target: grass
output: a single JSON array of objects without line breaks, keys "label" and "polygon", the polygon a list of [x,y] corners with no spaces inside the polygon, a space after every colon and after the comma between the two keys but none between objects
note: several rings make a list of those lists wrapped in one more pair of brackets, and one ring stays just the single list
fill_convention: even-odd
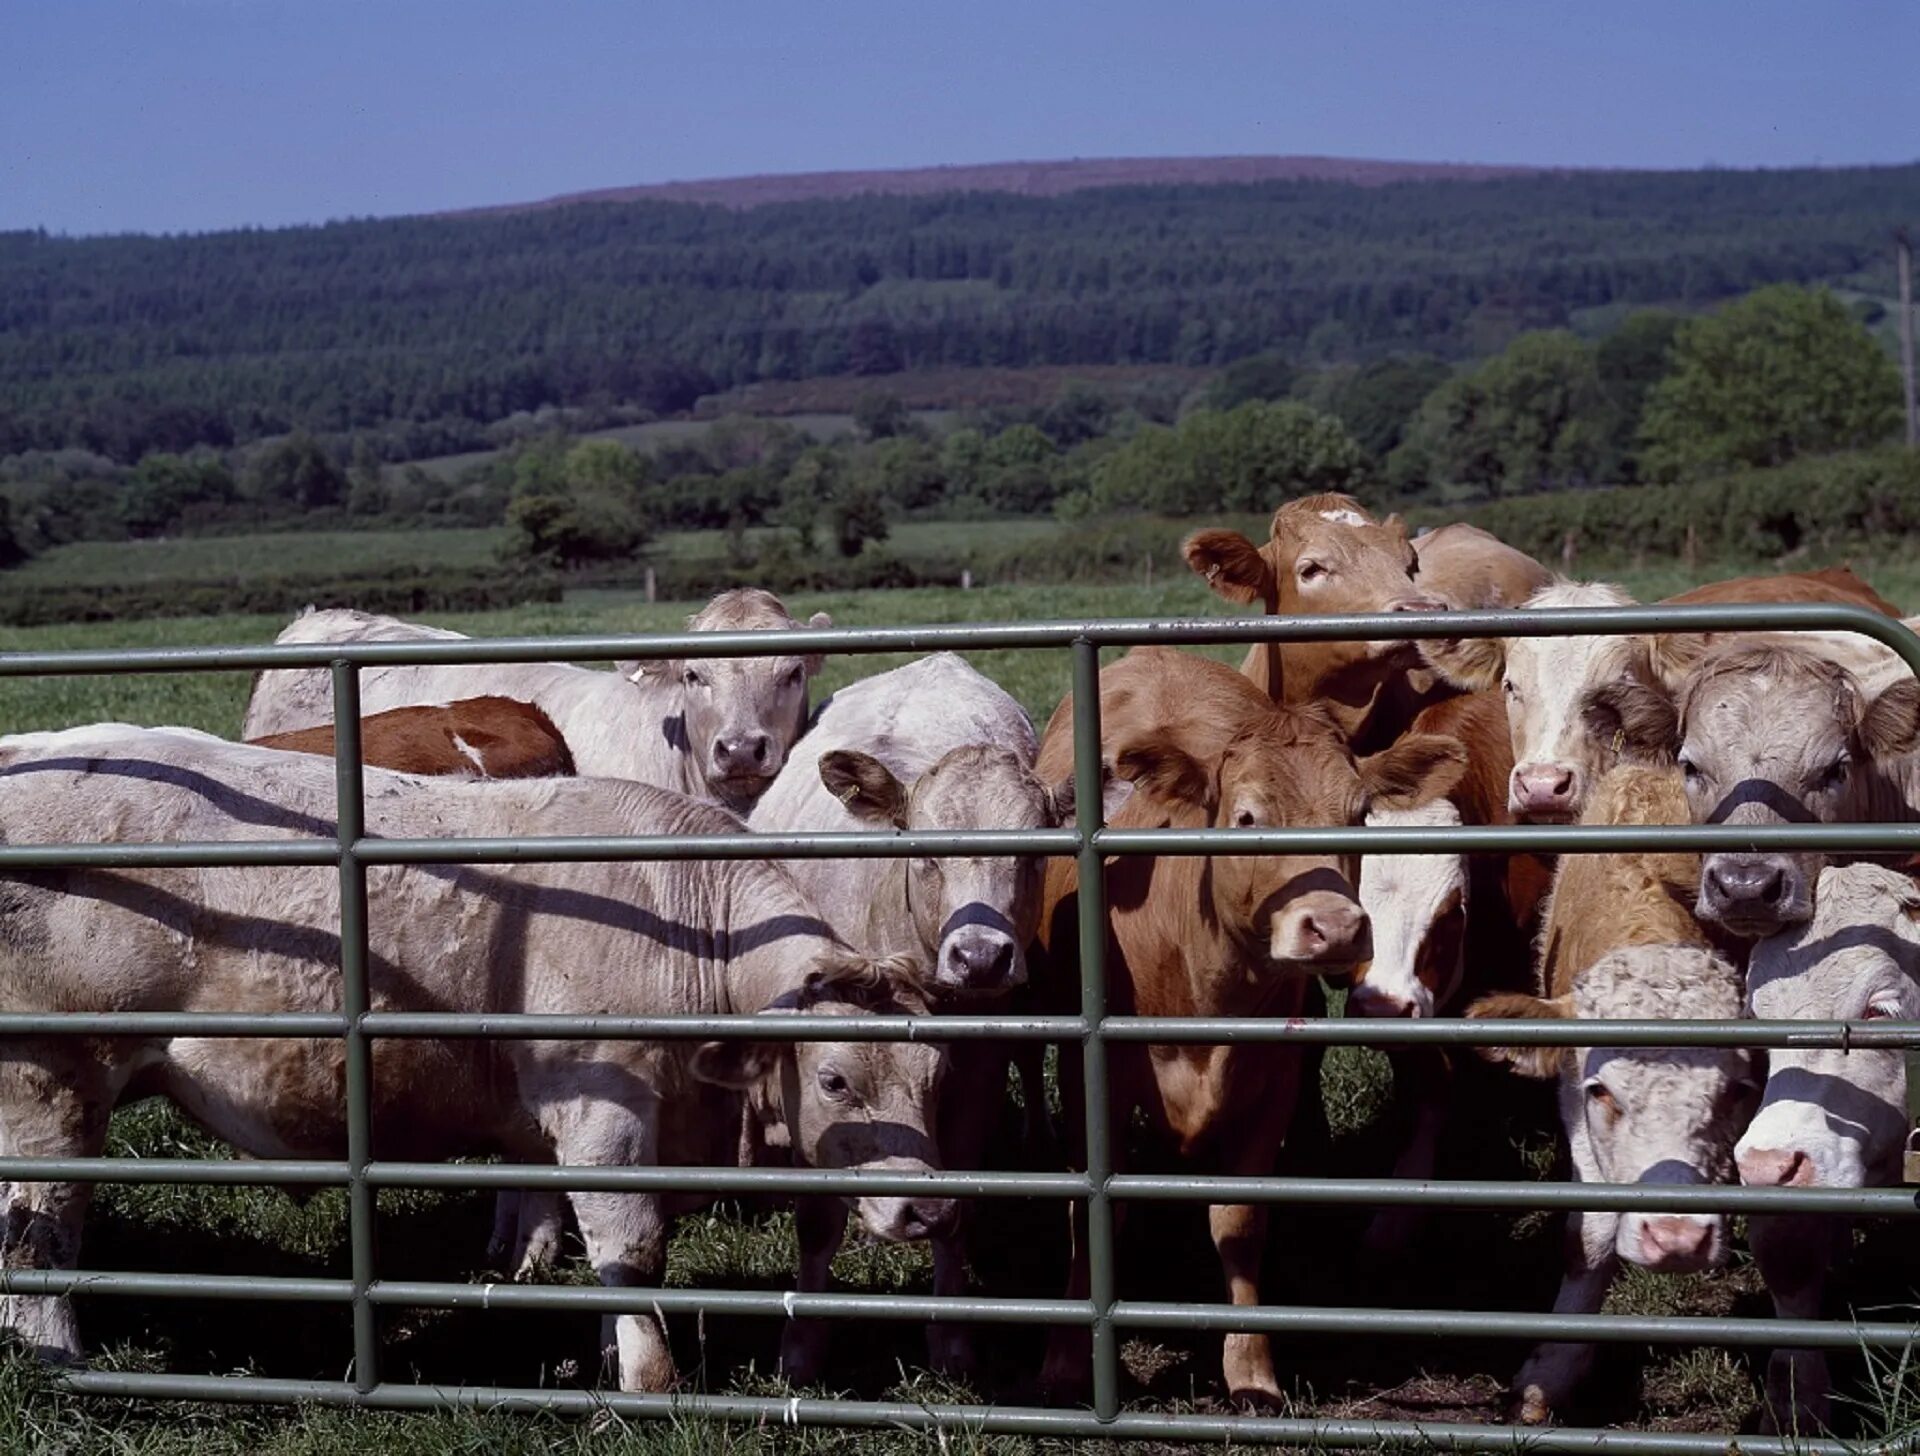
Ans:
[{"label": "grass", "polygon": [[[224,1456],[233,1453],[561,1451],[583,1453],[990,1450],[1000,1456],[1065,1448],[1024,1440],[727,1429],[696,1423],[632,1426],[484,1415],[396,1416],[81,1402],[61,1396],[25,1361],[0,1359],[0,1452]],[[1546,1310],[1558,1275],[1560,1221],[1545,1215],[1435,1212],[1406,1265],[1386,1270],[1358,1252],[1364,1209],[1302,1209],[1275,1216],[1266,1285],[1278,1303]],[[347,1270],[342,1195],[328,1190],[299,1203],[278,1190],[107,1186],[92,1208],[82,1258],[86,1266],[341,1277]],[[194,1302],[83,1300],[82,1322],[98,1363],[117,1367],[339,1378],[350,1339],[344,1310]],[[1497,1419],[1499,1390],[1522,1353],[1509,1341],[1280,1341],[1276,1355],[1299,1412],[1392,1418]],[[592,1315],[393,1311],[382,1320],[389,1375],[461,1383],[578,1384],[593,1367]],[[1752,1415],[1765,1351],[1610,1348],[1581,1419],[1676,1429],[1735,1430]],[[842,625],[1200,614],[1227,610],[1190,577],[1143,587],[992,588],[800,596],[790,604],[801,614],[824,608]],[[0,726],[9,731],[112,718],[236,731],[247,687],[244,674],[0,680]],[[1473,1060],[1460,1069],[1460,1108],[1442,1152],[1443,1178],[1559,1177],[1551,1097]],[[669,1253],[668,1281],[695,1287],[787,1287],[795,1264],[792,1217],[780,1210],[726,1205],[680,1220]],[[381,1268],[424,1279],[482,1278],[491,1202],[477,1194],[384,1191],[378,1201]],[[1392,1095],[1386,1058],[1364,1049],[1335,1049],[1321,1073],[1332,1144],[1315,1171],[1347,1176],[1384,1173],[1392,1158]],[[1217,1299],[1218,1270],[1197,1209],[1140,1204],[1122,1236],[1121,1288],[1132,1298]],[[992,1199],[980,1209],[974,1275],[984,1293],[1054,1295],[1066,1251],[1057,1206]],[[714,1317],[671,1322],[677,1358],[696,1390],[776,1392],[777,1321]],[[446,617],[445,624],[475,634],[640,631],[678,626],[686,604],[648,604],[635,593],[593,592],[550,605]],[[1219,1411],[1217,1336],[1141,1335],[1126,1341],[1130,1405]],[[836,1330],[834,1385],[862,1397],[950,1399],[961,1393],[915,1372],[923,1351],[916,1327],[875,1323]],[[10,649],[268,641],[283,621],[257,617],[54,627],[9,634]],[[1631,1271],[1607,1306],[1619,1312],[1766,1315],[1770,1308],[1750,1264],[1716,1275],[1674,1280]],[[1860,1356],[1835,1366],[1847,1429],[1865,1435],[1913,1427],[1920,1389],[1906,1369],[1888,1395],[1880,1367]],[[1868,1228],[1839,1297],[1853,1306],[1880,1305],[1920,1285],[1920,1254],[1896,1229]],[[983,1378],[967,1399],[1029,1400],[1043,1334],[1025,1326],[982,1331]],[[880,1293],[928,1288],[926,1252],[849,1241],[834,1269],[839,1286]],[[157,1103],[116,1115],[114,1152],[219,1156],[223,1150]],[[1065,653],[969,653],[1041,720],[1067,687]],[[904,659],[829,659],[822,691]],[[1623,574],[1645,595],[1678,589],[1670,568]],[[1911,573],[1873,570],[1882,590],[1915,601]],[[576,1257],[551,1276],[572,1283],[591,1279]],[[994,1166],[1019,1165],[1002,1128]]]},{"label": "grass", "polygon": [[54,548],[7,574],[9,585],[77,586],[198,580],[240,580],[296,574],[370,574],[492,566],[505,532],[501,527],[437,530],[316,531],[116,542],[81,542]]}]

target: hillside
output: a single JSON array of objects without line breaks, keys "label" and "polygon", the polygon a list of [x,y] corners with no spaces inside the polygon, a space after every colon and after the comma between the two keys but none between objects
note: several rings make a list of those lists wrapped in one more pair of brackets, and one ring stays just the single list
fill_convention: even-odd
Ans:
[{"label": "hillside", "polygon": [[953,192],[994,192],[1033,197],[1052,197],[1092,188],[1173,185],[1235,185],[1274,181],[1327,181],[1372,186],[1411,181],[1484,180],[1497,177],[1532,175],[1555,169],[1496,165],[1418,162],[1309,156],[1218,156],[1214,157],[1148,157],[1033,161],[873,170],[848,170],[702,179],[600,189],[440,214],[452,217],[493,215],[586,203],[677,201],[743,209],[779,203],[832,200],[875,195],[927,196]]},{"label": "hillside", "polygon": [[189,236],[68,238],[36,233],[0,234],[0,454],[77,446],[129,461],[148,451],[242,442],[299,428],[433,436],[435,422],[484,423],[548,406],[629,404],[657,412],[684,411],[700,396],[753,383],[930,371],[1098,365],[1212,367],[1265,349],[1319,362],[1418,350],[1458,359],[1500,349],[1515,333],[1643,304],[1701,307],[1767,282],[1851,279],[1883,266],[1891,228],[1920,214],[1920,166],[1872,169],[1566,173],[1370,185],[1324,180],[1098,187],[1051,197],[968,191],[730,207],[652,200],[459,218],[407,218]]}]

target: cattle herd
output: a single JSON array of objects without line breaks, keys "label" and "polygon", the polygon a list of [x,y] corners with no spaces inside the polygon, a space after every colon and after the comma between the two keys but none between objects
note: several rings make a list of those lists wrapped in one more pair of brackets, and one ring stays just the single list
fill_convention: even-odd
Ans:
[{"label": "cattle herd", "polygon": [[[1106,818],[1131,828],[1566,823],[1637,825],[1912,819],[1920,805],[1920,688],[1892,652],[1857,634],[1666,634],[1630,637],[1258,645],[1240,669],[1170,648],[1136,648],[1100,673]],[[1294,1017],[1322,1012],[1321,980],[1346,984],[1348,1017],[1920,1019],[1920,893],[1900,867],[1796,853],[1604,854],[1123,856],[1107,866],[1109,1009],[1150,1016]],[[1071,702],[1038,733],[1008,693],[949,653],[862,679],[808,710],[818,656],[569,665],[367,668],[361,672],[367,834],[411,838],[1037,828],[1074,821]],[[1077,864],[1073,859],[948,858],[369,867],[371,988],[377,1010],[819,1016],[1078,1009]],[[1030,1146],[1085,1167],[1079,1047],[1061,1048],[1059,1133],[1046,1115],[1038,1054],[979,1041],[894,1043],[383,1040],[374,1062],[374,1136],[380,1156],[634,1165],[766,1162],[911,1172],[981,1166],[1011,1064],[1024,1081]],[[325,868],[41,870],[0,876],[0,1005],[15,1011],[307,1012],[340,1008],[339,876]],[[1908,1122],[1899,1052],[1492,1048],[1516,1075],[1552,1079],[1576,1176],[1611,1183],[1855,1187],[1896,1181]],[[330,692],[323,671],[257,677],[239,744],[186,729],[105,724],[0,738],[0,839],[14,844],[297,839],[335,833]],[[340,1157],[346,1144],[339,1040],[57,1036],[0,1040],[0,1154],[98,1156],[114,1106],[155,1093],[250,1157]],[[1417,537],[1338,495],[1281,506],[1264,545],[1220,529],[1191,536],[1186,559],[1222,597],[1275,614],[1626,604],[1617,588],[1567,583],[1478,529],[1453,525]],[[1110,1046],[1111,1121],[1186,1170],[1261,1176],[1313,1113],[1314,1061],[1300,1045]],[[1558,1311],[1597,1311],[1621,1259],[1660,1272],[1700,1271],[1728,1258],[1729,1219],[1690,1202],[1685,1212],[1572,1213]],[[678,1195],[579,1191],[567,1197],[590,1263],[608,1284],[658,1285]],[[87,1183],[0,1183],[0,1269],[77,1267]],[[1782,1315],[1817,1314],[1837,1247],[1830,1220],[1754,1217],[1748,1239]],[[853,1212],[869,1238],[931,1242],[937,1294],[967,1289],[967,1203],[923,1197],[861,1197]],[[1431,1174],[1454,1074],[1436,1049],[1395,1052],[1398,1093],[1418,1103],[1395,1173]],[[1718,582],[1675,602],[1831,602],[1898,614],[1848,569]],[[657,1317],[625,1313],[604,1322],[603,1357],[623,1390],[667,1390],[677,1374]],[[501,1195],[494,1253],[525,1273],[555,1257],[563,1224],[559,1194]],[[1551,1421],[1592,1364],[1592,1347],[1552,1342],[1533,1351],[1513,1384],[1515,1419]],[[1258,1304],[1266,1207],[1225,1204],[1207,1210],[1228,1298]],[[1770,1418],[1808,1428],[1826,1418],[1826,1366],[1817,1351],[1777,1350],[1767,1371]],[[0,1300],[3,1323],[49,1359],[81,1355],[68,1300],[15,1294]],[[439,639],[453,634],[347,610],[298,618],[281,642]],[[848,1221],[840,1200],[801,1198],[799,1289],[822,1289]],[[1222,1383],[1245,1400],[1282,1398],[1266,1336],[1227,1334]],[[694,631],[801,627],[769,593],[734,590],[691,619]],[[1086,1391],[1090,1332],[1054,1330],[1040,1379],[1056,1399]],[[781,1342],[785,1372],[806,1383],[828,1370],[824,1325],[795,1319]],[[935,1367],[965,1370],[974,1359],[967,1327],[941,1322],[927,1332]],[[1387,1209],[1366,1230],[1370,1246],[1404,1245],[1414,1211]],[[1061,1287],[1085,1299],[1090,1277],[1082,1225]]]}]

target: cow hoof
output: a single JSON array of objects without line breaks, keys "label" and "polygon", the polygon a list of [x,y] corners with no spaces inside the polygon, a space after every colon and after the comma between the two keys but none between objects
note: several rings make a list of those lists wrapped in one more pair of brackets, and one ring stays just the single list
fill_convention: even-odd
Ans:
[{"label": "cow hoof", "polygon": [[964,1330],[929,1328],[927,1341],[930,1368],[945,1378],[969,1381],[978,1372],[978,1360],[973,1340]]},{"label": "cow hoof", "polygon": [[1538,1426],[1551,1424],[1554,1412],[1544,1392],[1538,1385],[1529,1385],[1510,1393],[1506,1418],[1511,1424]]},{"label": "cow hoof", "polygon": [[1288,1412],[1288,1402],[1278,1391],[1255,1387],[1246,1387],[1230,1390],[1230,1399],[1244,1414],[1255,1416],[1282,1416]]},{"label": "cow hoof", "polygon": [[817,1385],[823,1380],[826,1366],[827,1344],[826,1332],[815,1323],[813,1328],[803,1327],[799,1321],[791,1321],[783,1335],[778,1373],[794,1388],[805,1388]]}]

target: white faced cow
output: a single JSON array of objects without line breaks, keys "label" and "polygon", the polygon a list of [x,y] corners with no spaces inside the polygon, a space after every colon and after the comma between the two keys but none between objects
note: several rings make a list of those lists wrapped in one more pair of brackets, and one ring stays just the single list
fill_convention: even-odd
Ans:
[{"label": "white faced cow", "polygon": [[[1879,866],[1863,864],[1825,869],[1811,920],[1755,945],[1748,972],[1748,1006],[1755,1018],[1832,1021],[1920,1020],[1920,890],[1907,875]],[[1854,1188],[1898,1183],[1908,1123],[1906,1058],[1899,1049],[1773,1049],[1760,1109],[1736,1147],[1741,1181],[1761,1187]],[[1781,1318],[1819,1318],[1830,1273],[1849,1242],[1847,1221],[1822,1215],[1751,1217],[1749,1240]],[[1773,1425],[1805,1435],[1818,1433],[1827,1424],[1829,1381],[1826,1354],[1818,1349],[1779,1349],[1770,1360],[1766,1384],[1768,1415]]]},{"label": "white faced cow", "polygon": [[[851,955],[783,869],[766,862],[370,867],[368,874],[373,1009],[640,1015],[919,1013],[926,1001],[902,966]],[[778,1105],[801,1162],[913,1172],[937,1168],[937,1094],[949,1059],[939,1046],[864,1042],[740,1043],[417,1039],[383,1042],[373,1063],[373,1132],[377,1156],[406,1159],[485,1153],[585,1165],[732,1164],[746,1088]],[[340,1011],[339,875],[322,868],[52,870],[0,877],[0,1004],[13,1011]],[[159,1093],[244,1154],[272,1158],[339,1158],[345,1150],[342,1043],[335,1039],[19,1036],[0,1039],[0,1150],[49,1157],[99,1156],[116,1103]],[[178,731],[107,726],[0,739],[0,820],[11,843],[298,840],[334,835],[334,774],[327,762]],[[739,827],[723,812],[647,785],[557,779],[470,783],[367,770],[367,834],[386,838],[715,833]],[[651,1286],[662,1280],[670,1216],[684,1201],[647,1193],[572,1193],[588,1256],[605,1284]],[[90,1184],[21,1181],[4,1187],[0,1271],[75,1267]],[[655,1317],[628,1313],[605,1321],[602,1350],[624,1390],[667,1390],[675,1367]],[[880,1240],[923,1239],[956,1216],[950,1199],[865,1197],[857,1205],[865,1228]],[[79,1336],[65,1299],[12,1295],[4,1321],[44,1354],[76,1359]]]},{"label": "white faced cow", "polygon": [[[1072,781],[1046,786],[1032,773],[1036,734],[1017,701],[954,654],[943,652],[858,682],[833,694],[748,822],[758,832],[927,831],[1055,827],[1072,817]],[[793,860],[787,867],[842,938],[867,954],[910,954],[929,967],[936,1006],[990,1012],[1027,980],[1026,948],[1036,928],[1042,861],[1009,857],[926,859]],[[947,1167],[978,1168],[1006,1079],[1006,1049],[979,1042],[957,1043],[940,1137]],[[845,1226],[834,1207],[801,1205],[803,1265],[824,1274]],[[936,1293],[966,1292],[965,1247],[960,1227],[951,1226],[933,1239]],[[937,1324],[929,1330],[934,1366],[956,1371],[972,1365],[970,1344],[958,1327]],[[823,1344],[802,1343],[787,1350],[789,1376],[802,1384],[815,1380]],[[1023,1059],[1032,1110],[1044,1095],[1035,1057]]]},{"label": "white faced cow", "polygon": [[[496,694],[529,702],[546,714],[562,734],[580,775],[634,780],[674,790],[745,813],[774,778],[808,717],[808,682],[822,664],[817,653],[769,657],[623,662],[611,673],[556,663],[366,668],[360,674],[363,713]],[[323,669],[274,670],[258,675],[247,708],[243,737],[254,739],[332,721],[330,678]],[[457,633],[348,610],[327,610],[304,614],[279,635],[278,644],[382,641],[462,640]],[[779,630],[832,625],[825,612],[799,624],[770,592],[743,589],[724,592],[687,622],[691,631]]]}]

